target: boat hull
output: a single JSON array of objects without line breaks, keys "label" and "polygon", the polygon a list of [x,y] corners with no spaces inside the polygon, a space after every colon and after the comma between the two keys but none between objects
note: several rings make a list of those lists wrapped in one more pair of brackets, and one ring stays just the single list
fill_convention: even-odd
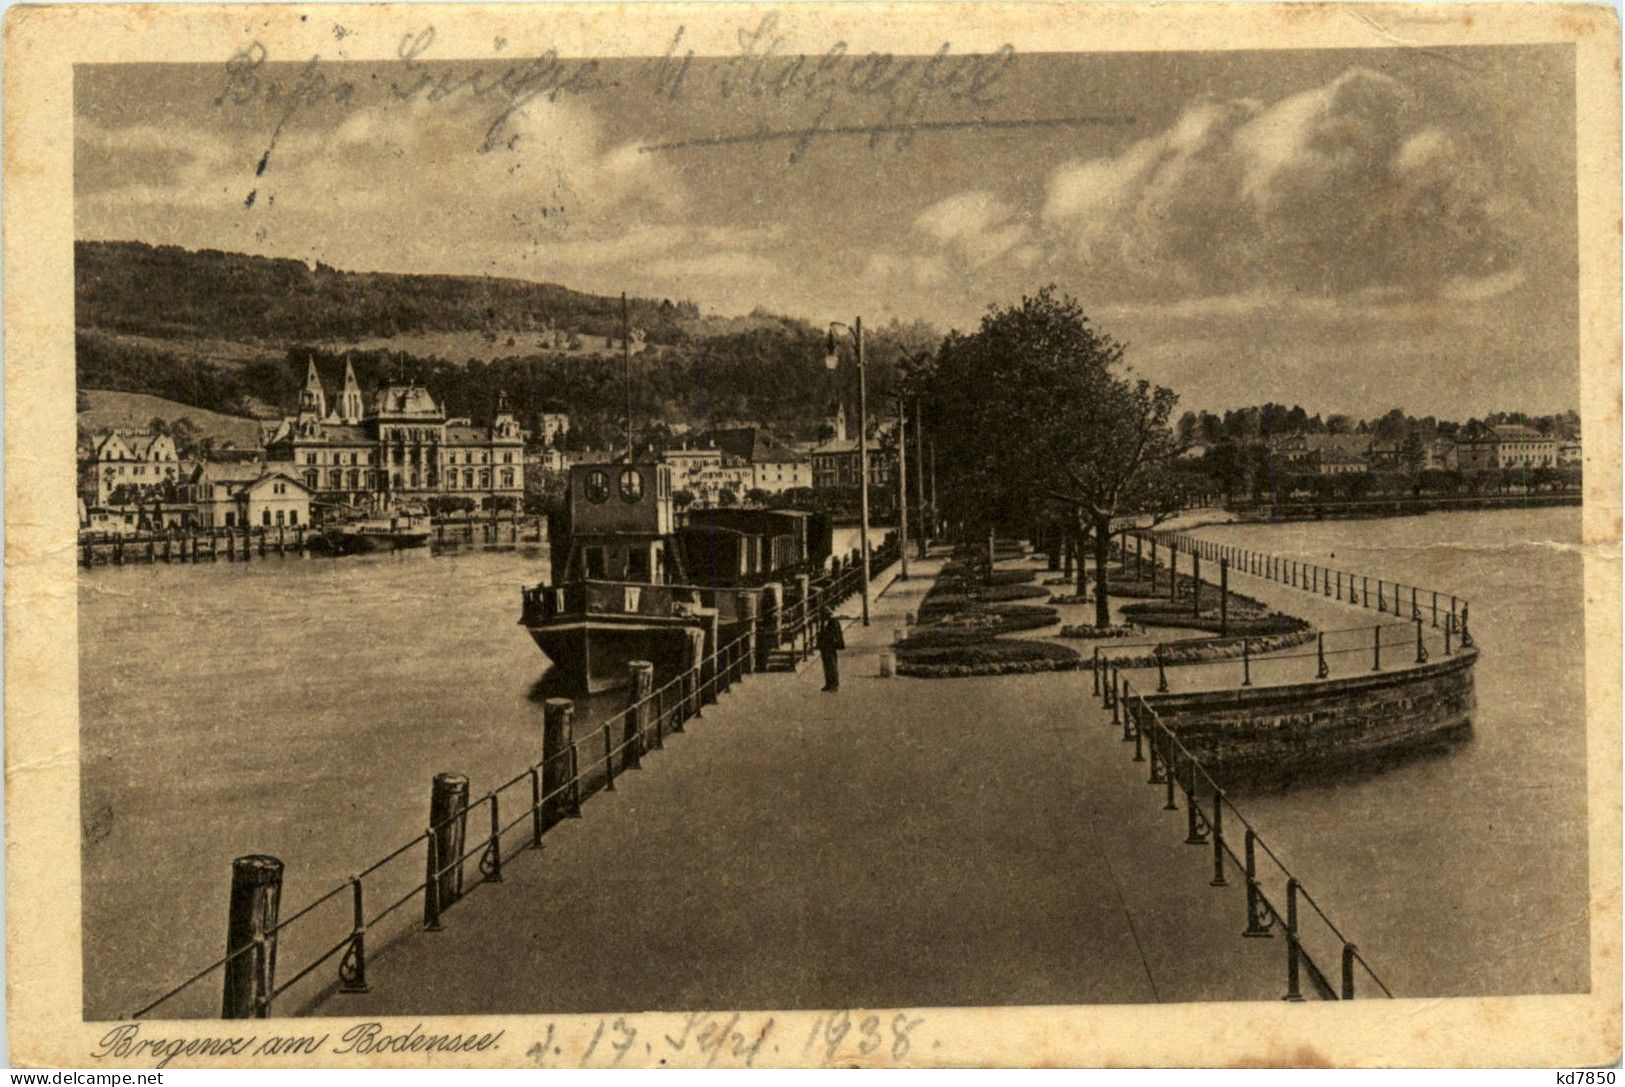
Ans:
[{"label": "boat hull", "polygon": [[653,662],[658,683],[685,668],[691,630],[698,625],[681,620],[651,620],[646,617],[566,616],[526,626],[533,640],[554,666],[543,679],[548,689],[566,697],[579,698],[624,688],[628,681],[627,663],[636,660]]}]

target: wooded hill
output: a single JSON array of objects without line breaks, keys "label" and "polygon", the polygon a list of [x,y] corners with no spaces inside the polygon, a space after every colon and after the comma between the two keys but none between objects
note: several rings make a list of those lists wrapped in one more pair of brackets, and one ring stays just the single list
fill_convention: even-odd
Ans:
[{"label": "wooded hill", "polygon": [[[351,273],[285,260],[121,242],[76,243],[77,371],[79,387],[145,393],[231,415],[273,416],[295,409],[309,360],[315,359],[331,391],[349,357],[365,391],[388,379],[414,379],[426,384],[451,414],[488,419],[499,391],[506,391],[523,424],[534,428],[539,412],[571,412],[578,442],[618,441],[624,425],[627,370],[619,354],[537,349],[536,339],[507,334],[552,326],[583,334],[620,336],[620,299],[586,294],[555,285],[469,277]],[[789,436],[811,437],[839,393],[852,413],[856,398],[853,366],[832,376],[824,370],[825,330],[802,320],[757,311],[746,318],[703,317],[693,303],[630,299],[631,324],[648,335],[632,366],[633,415],[638,424],[751,422],[775,427]],[[898,358],[936,346],[934,329],[895,324],[874,330],[869,339],[871,405],[892,383]],[[479,332],[496,346],[479,358],[450,358],[379,345],[381,336],[398,344],[423,343],[422,332]],[[344,341],[365,341],[365,347],[344,349]]]}]

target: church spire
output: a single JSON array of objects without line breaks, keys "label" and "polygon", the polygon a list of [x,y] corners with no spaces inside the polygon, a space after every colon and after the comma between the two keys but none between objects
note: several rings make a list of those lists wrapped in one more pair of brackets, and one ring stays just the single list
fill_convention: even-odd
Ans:
[{"label": "church spire", "polygon": [[364,414],[363,396],[356,378],[350,357],[346,354],[343,391],[342,390],[339,414],[342,422],[349,425],[361,424]]},{"label": "church spire", "polygon": [[304,404],[312,406],[318,418],[323,418],[327,415],[325,395],[313,356],[308,363],[307,376],[305,387],[305,395],[302,399]]}]

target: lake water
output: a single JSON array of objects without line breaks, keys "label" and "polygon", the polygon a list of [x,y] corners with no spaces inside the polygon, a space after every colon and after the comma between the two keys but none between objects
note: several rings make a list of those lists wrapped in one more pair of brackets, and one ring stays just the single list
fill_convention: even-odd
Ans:
[{"label": "lake water", "polygon": [[[284,917],[422,830],[431,776],[447,769],[469,775],[475,796],[539,758],[542,656],[517,622],[520,587],[546,578],[546,552],[536,548],[435,555],[423,552],[333,560],[295,558],[202,566],[99,568],[79,575],[85,987],[87,1015],[105,1018],[128,1012],[222,953],[231,858],[254,851],[285,858]],[[1203,535],[1310,559],[1336,555],[1339,566],[1454,591],[1472,600],[1473,631],[1482,646],[1474,739],[1441,756],[1420,759],[1375,776],[1245,799],[1247,813],[1399,991],[1448,994],[1574,991],[1586,987],[1586,871],[1579,510],[1435,514],[1408,520],[1204,528]],[[219,982],[211,977],[166,1014],[217,1015]],[[349,905],[343,895],[311,918],[330,943],[347,930]],[[317,944],[290,932],[282,963],[301,966]],[[422,877],[416,850],[399,866],[398,887]],[[588,721],[609,707],[589,707],[577,719]]]},{"label": "lake water", "polygon": [[1446,513],[1404,519],[1210,527],[1196,532],[1207,538],[1454,593],[1471,601],[1471,629],[1482,654],[1476,669],[1477,709],[1472,739],[1441,755],[1419,758],[1374,775],[1246,797],[1243,808],[1351,939],[1372,953],[1380,972],[1398,992],[1465,995],[1584,991],[1589,987],[1582,569],[1579,508]]}]

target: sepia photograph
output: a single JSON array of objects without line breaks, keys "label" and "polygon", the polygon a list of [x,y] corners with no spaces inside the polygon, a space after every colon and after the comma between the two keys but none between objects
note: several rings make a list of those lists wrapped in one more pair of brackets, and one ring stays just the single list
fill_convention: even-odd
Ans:
[{"label": "sepia photograph", "polygon": [[[433,1062],[539,1066],[1093,1064],[1082,1038],[1149,1004],[1265,1015],[1313,1038],[1314,1005],[1359,1004],[1362,1056],[1277,1061],[1393,1064],[1384,1016],[1490,998],[1550,998],[1554,1051],[1619,1059],[1618,191],[1618,86],[1583,101],[1583,57],[1618,66],[1614,16],[1508,11],[1476,32],[1453,16],[1311,15],[1294,40],[1279,9],[1171,17],[991,5],[919,6],[899,23],[839,5],[524,9],[274,8],[158,12],[156,29],[114,6],[53,55],[53,217],[36,252],[7,216],[8,330],[25,289],[50,299],[7,366],[9,938],[31,917],[60,941],[65,1034],[34,1039],[92,1065]],[[938,1013],[1059,1009],[1094,1027],[981,1055]],[[7,185],[48,130],[12,124],[33,27],[8,19]],[[36,794],[61,843],[50,867],[74,894],[48,901],[16,861]],[[56,661],[19,673],[17,626],[58,614]],[[31,795],[26,728],[45,728],[48,674],[52,788]],[[1549,1061],[1507,1036],[1478,1059]],[[1211,1061],[1194,1042],[1146,1063]]]}]

